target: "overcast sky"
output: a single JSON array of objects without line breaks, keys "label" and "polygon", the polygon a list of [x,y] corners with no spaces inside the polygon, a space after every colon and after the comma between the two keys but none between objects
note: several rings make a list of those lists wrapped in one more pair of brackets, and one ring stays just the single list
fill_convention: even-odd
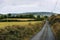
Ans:
[{"label": "overcast sky", "polygon": [[[51,11],[55,12],[60,13],[60,0],[58,0],[57,6],[56,3],[57,0],[0,0],[0,13],[17,13],[30,12],[51,12]],[[56,8],[54,7],[56,6]],[[55,8],[55,11],[54,9]]]}]

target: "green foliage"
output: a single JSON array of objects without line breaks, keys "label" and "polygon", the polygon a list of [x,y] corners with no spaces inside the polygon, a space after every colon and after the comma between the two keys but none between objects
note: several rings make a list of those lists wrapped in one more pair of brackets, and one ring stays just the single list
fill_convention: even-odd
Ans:
[{"label": "green foliage", "polygon": [[[41,18],[40,15],[37,15],[37,18],[35,18],[35,16],[31,14],[25,15],[20,15],[22,14],[17,15],[16,13],[16,15],[12,14],[9,14],[5,15],[1,15],[0,18],[1,19],[0,22],[6,22],[7,20],[7,19],[4,18],[24,18],[28,19],[26,18],[35,19],[35,20],[32,21],[41,21],[45,19],[43,18]],[[20,20],[14,20],[10,19],[12,20],[8,20],[10,22],[13,21],[22,21]],[[6,20],[1,20],[4,19]],[[32,20],[27,20],[30,21]]]},{"label": "green foliage", "polygon": [[31,14],[27,15],[17,15],[18,18],[33,18],[35,17]]},{"label": "green foliage", "polygon": [[3,15],[2,16],[1,14],[0,19],[3,19]]},{"label": "green foliage", "polygon": [[49,17],[47,16],[43,16],[47,19]]},{"label": "green foliage", "polygon": [[40,19],[40,15],[39,16],[38,14],[37,19]]},{"label": "green foliage", "polygon": [[11,17],[11,16],[10,12],[7,16],[10,17]]},{"label": "green foliage", "polygon": [[1,15],[0,18],[3,18],[1,17],[6,18],[6,17],[9,18],[34,18],[34,15],[31,14],[27,15],[16,15],[12,14],[9,14],[5,15]]},{"label": "green foliage", "polygon": [[39,14],[36,19],[37,21],[41,21],[45,19],[43,18],[41,18]]}]

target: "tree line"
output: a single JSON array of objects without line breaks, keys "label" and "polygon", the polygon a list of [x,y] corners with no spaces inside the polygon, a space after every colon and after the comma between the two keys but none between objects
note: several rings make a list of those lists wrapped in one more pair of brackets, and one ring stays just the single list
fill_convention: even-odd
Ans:
[{"label": "tree line", "polygon": [[19,15],[15,14],[17,15],[12,14],[9,14],[5,15],[0,15],[0,19],[7,18],[33,18],[35,17],[31,14],[27,15]]},{"label": "tree line", "polygon": [[17,15],[12,14],[8,14],[6,15],[0,15],[0,19],[11,18],[29,18],[37,20],[37,21],[46,19],[47,17],[48,19],[48,16],[44,16],[44,18],[41,18],[40,15],[37,15],[35,18],[35,16],[31,14],[27,15],[15,14]]}]

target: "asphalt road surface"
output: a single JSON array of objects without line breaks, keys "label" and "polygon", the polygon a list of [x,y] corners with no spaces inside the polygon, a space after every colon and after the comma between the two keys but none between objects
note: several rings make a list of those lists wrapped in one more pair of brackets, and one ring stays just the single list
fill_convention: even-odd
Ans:
[{"label": "asphalt road surface", "polygon": [[48,22],[47,20],[44,26],[40,32],[35,35],[35,36],[30,39],[32,40],[55,40],[55,38],[52,31]]}]

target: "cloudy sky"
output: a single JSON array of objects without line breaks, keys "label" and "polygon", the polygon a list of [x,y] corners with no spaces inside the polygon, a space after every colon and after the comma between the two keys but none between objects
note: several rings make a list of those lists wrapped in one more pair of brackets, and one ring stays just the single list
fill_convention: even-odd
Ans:
[{"label": "cloudy sky", "polygon": [[[60,0],[56,1],[58,0],[0,0],[0,13],[17,13],[30,12],[53,12],[51,11],[55,12],[60,13]],[[57,1],[57,6],[56,4]],[[55,8],[55,6],[56,6],[56,7]]]}]

